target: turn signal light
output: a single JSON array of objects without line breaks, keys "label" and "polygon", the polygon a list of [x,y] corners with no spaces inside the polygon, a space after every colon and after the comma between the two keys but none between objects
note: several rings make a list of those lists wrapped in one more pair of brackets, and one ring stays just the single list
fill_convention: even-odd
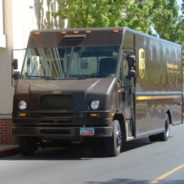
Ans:
[{"label": "turn signal light", "polygon": [[93,117],[99,117],[99,114],[97,113],[91,113],[90,116]]},{"label": "turn signal light", "polygon": [[19,113],[18,116],[22,117],[26,117],[28,115],[25,113]]}]

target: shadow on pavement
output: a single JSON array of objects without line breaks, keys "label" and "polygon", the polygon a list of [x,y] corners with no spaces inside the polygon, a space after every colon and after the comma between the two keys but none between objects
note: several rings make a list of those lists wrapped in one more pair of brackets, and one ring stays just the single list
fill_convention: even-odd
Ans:
[{"label": "shadow on pavement", "polygon": [[[92,144],[85,143],[81,144],[72,144],[66,147],[52,147],[41,149],[37,151],[36,151],[35,155],[27,157],[23,156],[20,154],[15,155],[10,157],[4,157],[0,159],[3,160],[89,160],[95,158],[106,158],[109,156],[105,154],[105,148],[103,144]],[[143,138],[137,140],[131,141],[123,144],[122,152],[121,154],[123,154],[123,152],[127,152],[141,147],[144,146],[152,144],[149,140],[148,138]]]},{"label": "shadow on pavement", "polygon": [[113,180],[101,182],[95,182],[91,181],[86,183],[87,184],[149,184],[149,181],[145,181],[141,180],[137,181],[139,180],[125,179],[113,179]]},{"label": "shadow on pavement", "polygon": [[[148,181],[144,180],[140,180],[126,179],[115,179],[111,180],[102,182],[97,182],[89,181],[91,182],[86,182],[86,184],[148,184],[151,182],[147,180]],[[184,181],[182,180],[162,180],[164,181],[160,181],[159,184],[184,184]]]}]

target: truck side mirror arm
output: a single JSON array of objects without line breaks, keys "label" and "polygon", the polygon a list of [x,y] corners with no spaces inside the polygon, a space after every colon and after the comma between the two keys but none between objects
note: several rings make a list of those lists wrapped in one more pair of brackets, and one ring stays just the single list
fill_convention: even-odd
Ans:
[{"label": "truck side mirror arm", "polygon": [[128,55],[127,57],[129,69],[132,69],[130,68],[135,67],[135,56],[133,55]]},{"label": "truck side mirror arm", "polygon": [[128,78],[136,77],[135,76],[136,73],[134,69],[131,69],[128,74]]},{"label": "truck side mirror arm", "polygon": [[13,76],[12,74],[12,78],[15,80],[19,80],[18,79],[20,76],[20,72],[18,71],[14,71]]},{"label": "truck side mirror arm", "polygon": [[14,70],[17,70],[18,68],[18,60],[17,59],[13,59],[12,66]]}]

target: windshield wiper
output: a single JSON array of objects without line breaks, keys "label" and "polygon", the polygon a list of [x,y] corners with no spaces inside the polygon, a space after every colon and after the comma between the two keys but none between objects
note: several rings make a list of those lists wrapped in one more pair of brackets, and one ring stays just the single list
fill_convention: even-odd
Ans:
[{"label": "windshield wiper", "polygon": [[36,75],[32,76],[27,76],[27,78],[41,78],[47,80],[54,80],[57,79],[51,76],[43,76],[45,75],[41,76],[39,75],[35,76]]},{"label": "windshield wiper", "polygon": [[112,73],[110,74],[94,74],[87,77],[91,78],[100,77],[105,77],[114,76],[116,75]]},{"label": "windshield wiper", "polygon": [[78,79],[78,80],[82,79],[80,80],[85,79],[95,78],[99,78],[108,77],[115,76],[115,74],[95,74],[91,75],[80,76],[65,78],[66,79],[70,79],[68,80],[72,79],[70,80],[75,80]]}]

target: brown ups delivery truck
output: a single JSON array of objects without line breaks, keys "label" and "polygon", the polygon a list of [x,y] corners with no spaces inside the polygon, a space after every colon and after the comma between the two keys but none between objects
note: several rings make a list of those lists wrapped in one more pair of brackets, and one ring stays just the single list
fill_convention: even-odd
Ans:
[{"label": "brown ups delivery truck", "polygon": [[[149,137],[151,141],[159,140],[166,141],[170,135],[170,126],[182,123],[182,46],[177,44],[151,36],[126,28],[94,28],[90,29],[39,30],[37,30],[31,32],[21,73],[13,75],[17,80],[14,98],[13,113],[13,120],[14,124],[13,131],[14,135],[18,136],[20,148],[23,155],[29,155],[33,154],[37,146],[42,142],[51,142],[57,140],[97,140],[101,139],[105,146],[106,153],[110,156],[117,156],[120,152],[122,146],[124,142],[143,137]],[[16,67],[16,60],[12,65]]]}]

